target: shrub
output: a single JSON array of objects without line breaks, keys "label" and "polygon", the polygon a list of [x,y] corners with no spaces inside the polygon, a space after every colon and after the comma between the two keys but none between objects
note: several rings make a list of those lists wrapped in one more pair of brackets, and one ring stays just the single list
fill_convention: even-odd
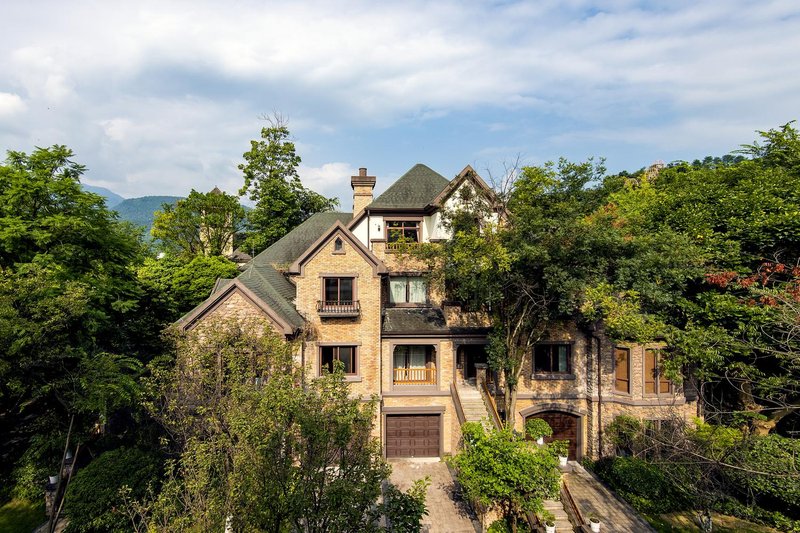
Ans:
[{"label": "shrub", "polygon": [[594,463],[594,470],[601,479],[617,492],[640,512],[660,514],[685,509],[689,504],[686,498],[661,469],[641,459],[628,457],[604,458]]},{"label": "shrub", "polygon": [[412,487],[406,492],[402,492],[394,484],[389,484],[384,494],[383,512],[387,520],[387,531],[401,533],[419,533],[421,529],[421,518],[428,513],[425,502],[427,489],[430,484],[430,477],[415,481]]},{"label": "shrub", "polygon": [[159,458],[154,454],[133,448],[121,448],[102,454],[83,469],[79,470],[68,487],[65,504],[66,513],[69,519],[67,533],[121,532],[131,530],[132,526],[118,510],[122,503],[119,492],[124,485],[130,488],[130,498],[136,499],[144,496],[149,483],[154,482],[161,472],[161,464]]},{"label": "shrub", "polygon": [[525,426],[526,435],[535,440],[542,437],[550,437],[554,433],[551,427],[544,419],[536,418],[532,418],[526,421]]},{"label": "shrub", "polygon": [[553,454],[554,457],[564,457],[568,456],[569,450],[569,440],[556,440],[549,443],[548,446],[549,451]]}]

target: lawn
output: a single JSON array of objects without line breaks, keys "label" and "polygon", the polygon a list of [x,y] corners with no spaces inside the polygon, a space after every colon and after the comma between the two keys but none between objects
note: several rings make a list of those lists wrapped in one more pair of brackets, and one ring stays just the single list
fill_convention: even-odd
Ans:
[{"label": "lawn", "polygon": [[43,503],[32,503],[26,500],[13,499],[0,507],[0,533],[30,533],[46,520]]},{"label": "lawn", "polygon": [[[687,511],[654,516],[650,515],[643,515],[659,533],[690,533],[698,532],[702,530],[696,525],[694,513]],[[733,517],[712,512],[713,526],[713,532],[718,533],[781,533],[774,529]]]}]

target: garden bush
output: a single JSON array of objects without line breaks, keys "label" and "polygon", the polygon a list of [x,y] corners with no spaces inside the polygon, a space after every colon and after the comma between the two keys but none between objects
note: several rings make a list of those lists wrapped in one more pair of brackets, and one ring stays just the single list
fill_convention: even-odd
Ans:
[{"label": "garden bush", "polygon": [[629,457],[616,457],[602,459],[594,463],[593,468],[597,475],[615,491],[637,509],[641,512],[660,514],[685,509],[690,503],[688,499],[660,468],[641,459]]},{"label": "garden bush", "polygon": [[65,504],[66,513],[69,519],[67,533],[123,532],[132,530],[132,526],[126,517],[120,511],[122,504],[119,492],[124,485],[130,488],[129,498],[134,499],[144,497],[149,483],[155,483],[161,471],[161,461],[157,455],[134,448],[121,448],[104,453],[85,467],[79,470],[68,487]]}]

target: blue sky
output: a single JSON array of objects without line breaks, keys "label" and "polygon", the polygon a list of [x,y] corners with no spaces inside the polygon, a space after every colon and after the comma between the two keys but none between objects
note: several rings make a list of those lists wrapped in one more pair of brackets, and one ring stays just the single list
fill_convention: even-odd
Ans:
[{"label": "blue sky", "polygon": [[351,209],[350,176],[362,165],[378,178],[378,192],[418,161],[450,178],[469,163],[485,177],[519,155],[525,164],[538,164],[564,156],[575,160],[604,155],[609,171],[635,170],[660,159],[666,161],[724,154],[756,139],[756,133],[800,117],[800,6],[796,0],[635,2],[627,0],[507,2],[402,2],[332,1],[308,2],[202,1],[70,2],[33,0],[4,3],[0,32],[0,149],[30,151],[33,147],[66,144],[89,169],[83,180],[129,197],[153,194],[186,195],[190,189],[209,190],[216,185],[233,194],[243,181],[236,165],[265,122],[259,117],[277,111],[286,116],[303,162],[300,172],[305,184],[324,194],[341,197],[343,210]]}]

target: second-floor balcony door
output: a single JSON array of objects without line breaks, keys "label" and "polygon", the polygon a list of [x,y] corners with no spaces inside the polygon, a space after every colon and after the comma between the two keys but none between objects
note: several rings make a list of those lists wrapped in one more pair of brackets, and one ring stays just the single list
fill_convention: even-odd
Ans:
[{"label": "second-floor balcony door", "polygon": [[358,301],[354,297],[354,279],[350,277],[330,277],[324,279],[324,300],[319,303],[319,309],[320,313],[335,315],[357,315],[359,311]]}]

